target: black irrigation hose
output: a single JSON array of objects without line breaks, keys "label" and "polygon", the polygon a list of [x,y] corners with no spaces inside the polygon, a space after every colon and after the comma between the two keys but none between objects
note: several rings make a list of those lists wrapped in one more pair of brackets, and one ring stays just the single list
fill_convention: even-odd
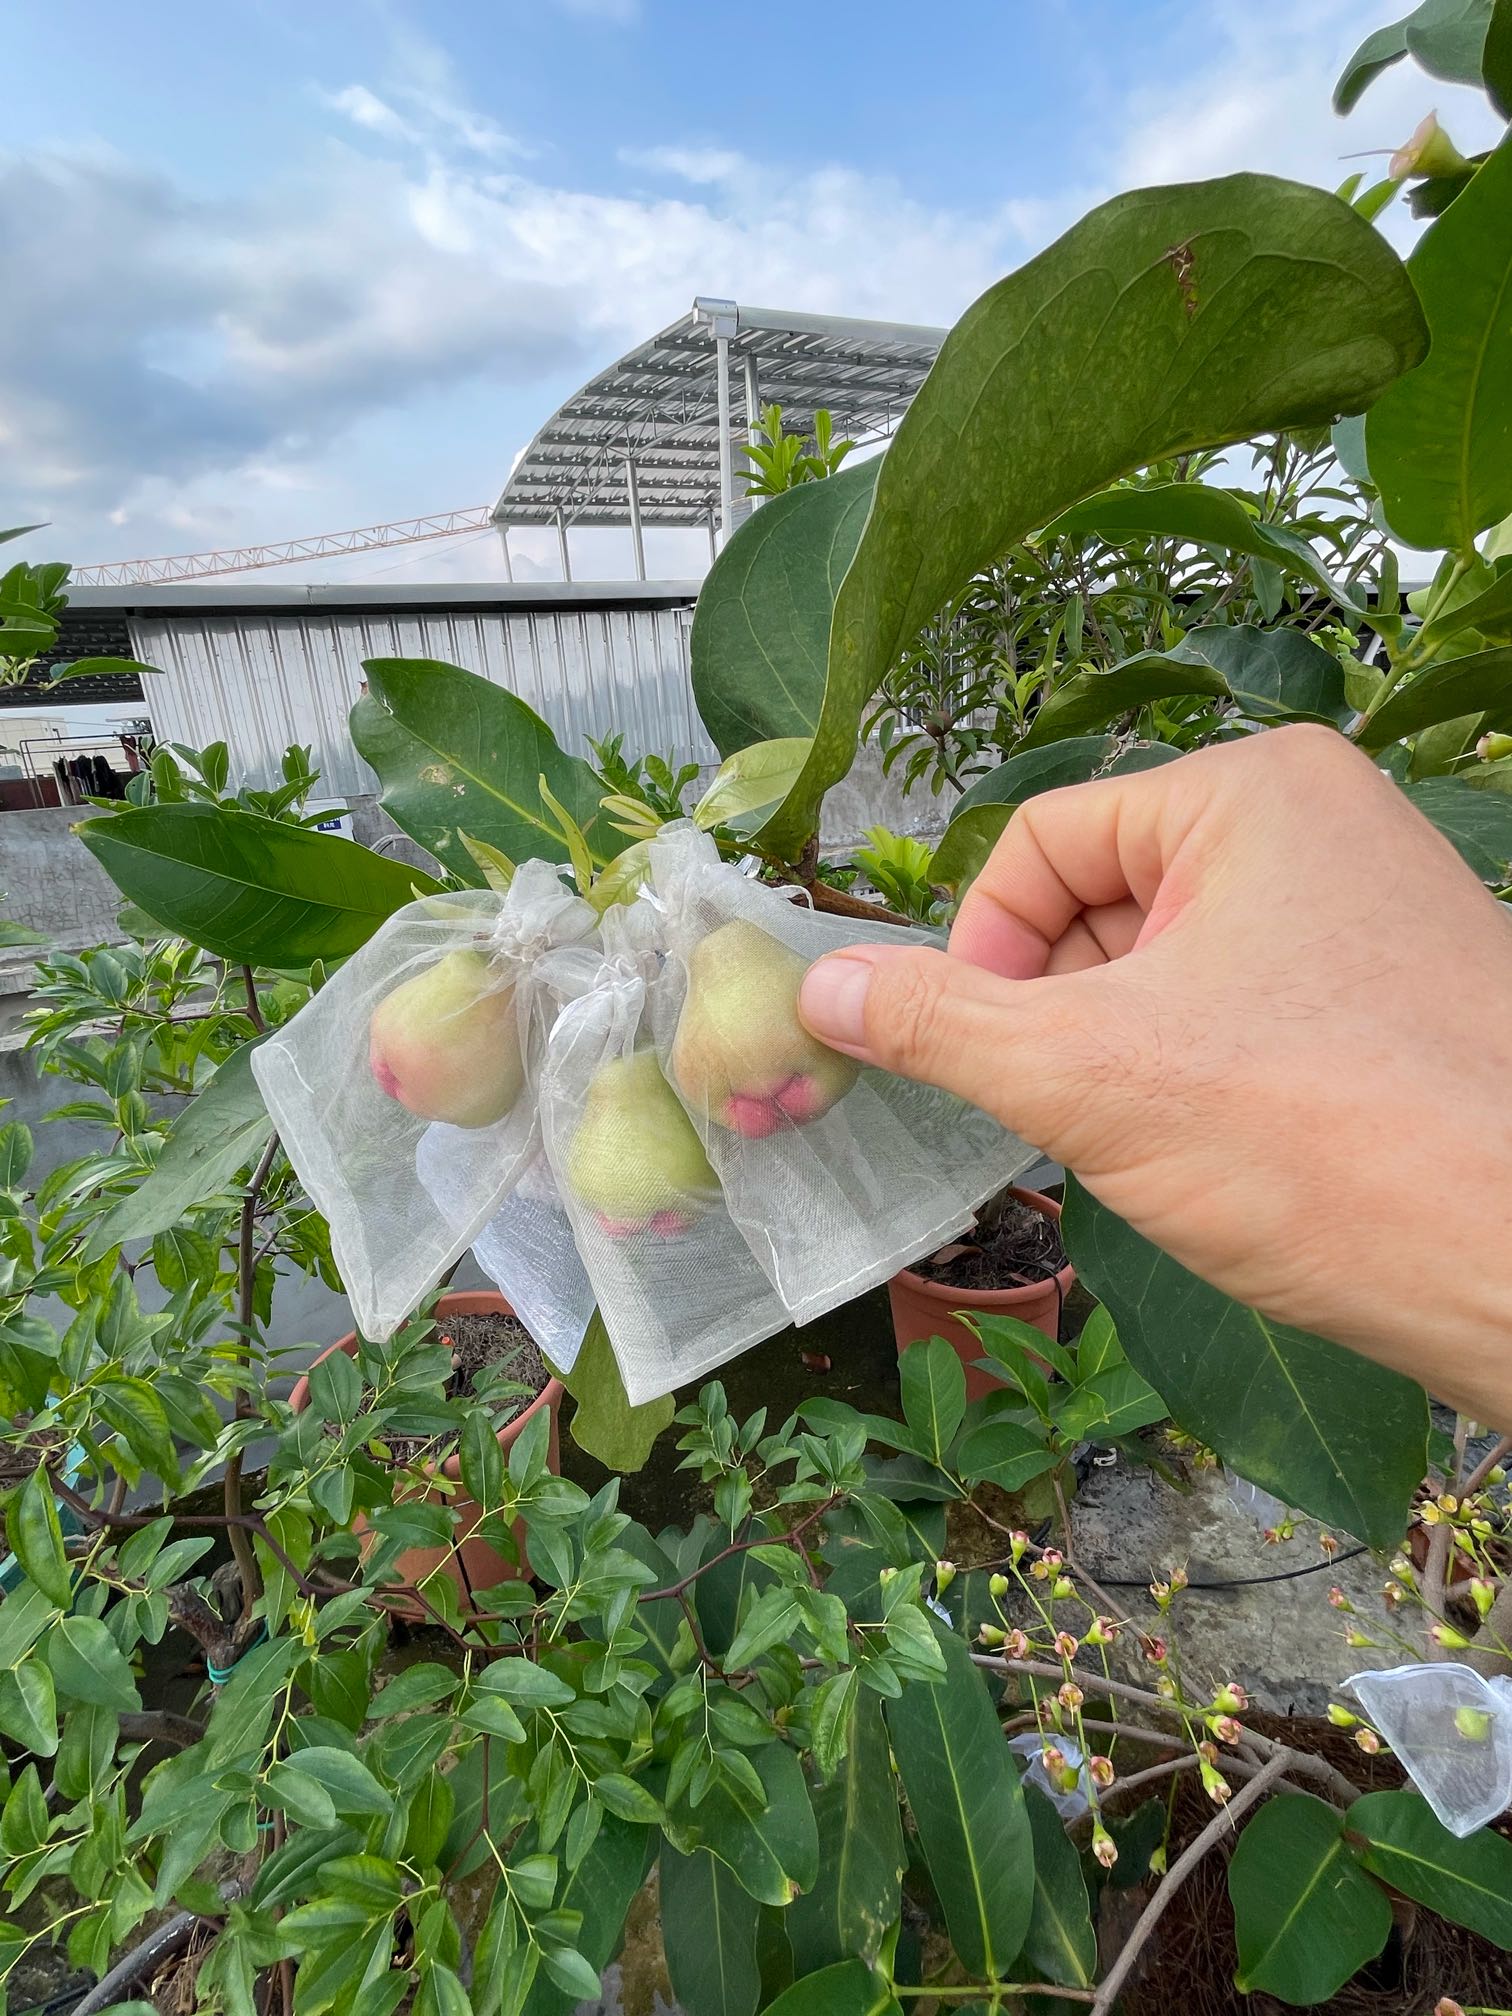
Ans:
[{"label": "black irrigation hose", "polygon": [[[1190,1581],[1184,1586],[1191,1591],[1222,1591],[1284,1582],[1323,1572],[1370,1551],[1363,1545],[1357,1545],[1322,1561],[1302,1567],[1256,1576],[1208,1581]],[[1098,1574],[1095,1578],[1102,1586],[1115,1589],[1148,1588],[1149,1578],[1119,1579]]]}]

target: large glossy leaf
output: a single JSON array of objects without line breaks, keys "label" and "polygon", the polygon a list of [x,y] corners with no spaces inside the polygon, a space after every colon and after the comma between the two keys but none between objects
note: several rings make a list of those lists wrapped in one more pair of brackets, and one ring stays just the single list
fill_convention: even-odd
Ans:
[{"label": "large glossy leaf", "polygon": [[829,1968],[799,1981],[768,2005],[764,2016],[901,2016],[900,2005],[885,1980],[875,1975],[861,1962],[853,1961]]},{"label": "large glossy leaf", "polygon": [[574,1441],[608,1469],[626,1474],[643,1468],[657,1438],[672,1421],[677,1401],[670,1395],[636,1406],[629,1402],[600,1313],[595,1310],[571,1371],[556,1373],[576,1402],[568,1424]]},{"label": "large glossy leaf", "polygon": [[630,843],[613,828],[599,806],[604,790],[585,761],[563,753],[547,724],[520,698],[485,678],[443,662],[418,659],[365,660],[369,691],[352,709],[350,723],[354,745],[380,777],[382,804],[399,825],[464,882],[481,887],[484,874],[460,837],[462,831],[516,861],[532,858],[568,861],[569,847],[541,796],[540,779],[584,833],[592,860],[602,866]]},{"label": "large glossy leaf", "polygon": [[663,1941],[671,1986],[680,2006],[691,2016],[753,2016],[759,2005],[761,1983],[756,1954],[756,1936],[760,1907],[723,1863],[705,1849],[682,1855],[666,1843],[660,1857],[660,1898]]},{"label": "large glossy leaf", "polygon": [[1287,425],[1321,424],[1364,407],[1423,353],[1423,320],[1400,263],[1374,230],[1331,195],[1268,177],[1238,176],[1208,183],[1134,192],[1101,206],[1042,254],[986,293],[955,326],[882,461],[872,511],[835,606],[824,701],[811,758],[786,805],[763,832],[772,845],[796,850],[813,830],[822,792],[851,766],[860,712],[892,661],[976,571],[1088,493],[1157,458]]},{"label": "large glossy leaf", "polygon": [[755,509],[717,558],[700,590],[690,637],[693,690],[703,724],[724,758],[754,741],[811,736],[818,721],[824,692],[830,620],[841,579],[851,561],[870,506],[879,464],[874,460],[819,482],[802,484]]},{"label": "large glossy leaf", "polygon": [[1473,788],[1461,779],[1444,777],[1424,780],[1404,787],[1407,798],[1442,832],[1481,879],[1496,887],[1512,881],[1512,796]]},{"label": "large glossy leaf", "polygon": [[1419,1794],[1405,1790],[1370,1793],[1349,1808],[1348,1829],[1369,1844],[1359,1852],[1363,1865],[1395,1889],[1506,1950],[1512,1950],[1512,1844],[1487,1827],[1461,1839],[1448,1832]]},{"label": "large glossy leaf", "polygon": [[1107,1306],[1129,1360],[1164,1399],[1177,1422],[1213,1448],[1247,1480],[1380,1548],[1398,1543],[1414,1492],[1425,1471],[1429,1421],[1426,1396],[1416,1384],[1320,1337],[1274,1322],[1192,1275],[1068,1179],[1062,1224],[1066,1243],[1084,1285]]},{"label": "large glossy leaf", "polygon": [[1169,698],[1199,695],[1225,700],[1231,698],[1227,680],[1188,639],[1170,652],[1144,651],[1105,669],[1075,674],[1052,692],[1036,713],[1023,743],[1031,749],[1064,737],[1078,737],[1145,706]]},{"label": "large glossy leaf", "polygon": [[1228,550],[1269,560],[1290,574],[1300,576],[1335,598],[1340,591],[1308,541],[1288,528],[1261,522],[1233,493],[1195,482],[1145,487],[1119,487],[1083,500],[1045,528],[1045,537],[1098,535],[1115,541],[1133,535],[1169,536],[1188,543],[1221,546]]},{"label": "large glossy leaf", "polygon": [[1003,1976],[1024,1943],[1033,1902],[1033,1847],[1022,1789],[982,1676],[961,1638],[935,1625],[947,1672],[939,1683],[911,1683],[885,1709],[887,1727],[923,1851],[957,1955],[974,1977]]},{"label": "large glossy leaf", "polygon": [[978,780],[959,801],[931,864],[931,878],[963,895],[987,860],[1017,806],[1040,793],[1091,780],[1092,776],[1121,776],[1155,768],[1178,758],[1182,752],[1167,743],[1136,743],[1119,751],[1119,737],[1099,736],[1055,741],[1020,751],[993,772]]},{"label": "large glossy leaf", "polygon": [[818,1836],[809,1792],[797,1754],[782,1742],[772,1742],[749,1754],[768,1801],[765,1811],[751,1815],[723,1783],[707,1794],[697,1807],[678,1817],[693,1844],[705,1846],[730,1867],[751,1896],[764,1903],[787,1906],[798,1892],[810,1888],[818,1875]]},{"label": "large glossy leaf", "polygon": [[[581,1912],[583,1921],[571,1944],[599,1971],[613,1959],[620,1945],[629,1909],[645,1877],[656,1839],[653,1830],[627,1822],[606,1812],[593,1841],[577,1868],[567,1872],[555,1898],[555,1908]],[[571,2016],[579,2001],[543,1974],[539,1974],[523,2007],[522,2016]]]},{"label": "large glossy leaf", "polygon": [[899,1370],[904,1419],[924,1454],[935,1463],[943,1464],[947,1450],[961,1422],[966,1403],[965,1373],[960,1358],[950,1344],[940,1337],[911,1343],[901,1356]]},{"label": "large glossy leaf", "polygon": [[726,759],[692,813],[695,823],[706,831],[723,824],[739,832],[755,831],[772,809],[783,800],[801,772],[811,746],[811,738],[805,735],[767,740],[743,747]]},{"label": "large glossy leaf", "polygon": [[[1462,601],[1425,624],[1418,641],[1425,652],[1434,650],[1446,639],[1462,631],[1475,630],[1497,643],[1512,640],[1512,568],[1508,568],[1480,593]],[[1512,0],[1508,0],[1509,14],[1512,18]]]},{"label": "large glossy leaf", "polygon": [[1512,140],[1509,135],[1482,166],[1460,196],[1428,230],[1407,263],[1433,333],[1429,357],[1385,394],[1368,415],[1366,434],[1370,466],[1391,531],[1408,544],[1427,549],[1445,548],[1468,560],[1477,535],[1512,512],[1512,258]]},{"label": "large glossy leaf", "polygon": [[209,1201],[263,1152],[273,1127],[250,1067],[255,1041],[241,1046],[220,1066],[201,1092],[176,1116],[153,1169],[97,1222],[84,1247],[84,1258],[94,1260],[124,1241],[155,1236],[177,1225],[190,1210]]},{"label": "large glossy leaf", "polygon": [[301,970],[317,959],[334,962],[357,950],[395,909],[439,886],[431,877],[341,838],[218,805],[182,803],[158,805],[85,821],[74,829],[123,894],[169,930],[232,963]]},{"label": "large glossy leaf", "polygon": [[1373,753],[1431,726],[1470,714],[1484,714],[1486,730],[1502,730],[1512,727],[1512,648],[1504,647],[1474,653],[1434,665],[1393,694],[1365,724],[1358,734],[1359,745]]},{"label": "large glossy leaf", "polygon": [[875,1962],[886,1934],[900,1912],[901,1876],[907,1862],[897,1794],[879,1698],[864,1687],[854,1696],[846,1754],[833,1780],[817,1789],[813,1802],[819,1837],[819,1873],[815,1887],[792,1902],[786,1918],[795,1964],[800,1976],[851,1957]]},{"label": "large glossy leaf", "polygon": [[1473,84],[1480,82],[1483,51],[1491,12],[1491,0],[1423,0],[1403,24],[1409,51],[1428,74],[1445,81]]},{"label": "large glossy leaf", "polygon": [[1308,1793],[1270,1800],[1244,1826],[1228,1869],[1228,1889],[1234,1912],[1239,1964],[1235,1984],[1242,1992],[1264,1991],[1289,2003],[1307,2005],[1325,2000],[1381,1949],[1391,1928],[1391,1907],[1382,1888],[1361,1870],[1344,1841],[1345,1814]]},{"label": "large glossy leaf", "polygon": [[1066,1986],[1089,1987],[1095,1980],[1097,1951],[1080,1856],[1065,1831],[1065,1825],[1047,1796],[1035,1787],[1025,1787],[1025,1801],[1033,1838],[1034,1866],[1034,1899],[1024,1946],[1023,1978],[1035,1975]]},{"label": "large glossy leaf", "polygon": [[1353,54],[1335,85],[1333,97],[1334,110],[1341,115],[1348,113],[1372,81],[1407,55],[1406,23],[1405,19],[1374,30]]},{"label": "large glossy leaf", "polygon": [[1512,119],[1512,0],[1495,0],[1482,52],[1482,80],[1495,108],[1504,119]]}]

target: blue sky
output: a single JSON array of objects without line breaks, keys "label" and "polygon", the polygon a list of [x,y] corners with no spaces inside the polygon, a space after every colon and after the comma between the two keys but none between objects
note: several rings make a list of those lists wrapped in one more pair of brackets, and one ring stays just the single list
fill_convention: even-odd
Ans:
[{"label": "blue sky", "polygon": [[[1140,184],[1254,168],[1334,184],[1351,150],[1397,145],[1432,105],[1468,151],[1496,134],[1480,102],[1401,65],[1344,122],[1327,108],[1333,74],[1362,35],[1392,13],[1389,0],[945,0],[945,6],[590,0],[195,0],[12,0],[6,24],[7,114],[0,156],[0,252],[9,298],[0,331],[0,522],[52,521],[27,551],[85,562],[279,538],[491,500],[536,424],[594,369],[685,310],[697,291],[788,307],[942,321],[1109,193]],[[487,537],[320,566],[319,575],[385,579],[491,576],[497,553]],[[698,545],[668,533],[650,548],[652,571],[684,571]],[[578,571],[623,571],[615,535],[588,535]],[[517,535],[524,570],[555,571],[551,536]]]}]

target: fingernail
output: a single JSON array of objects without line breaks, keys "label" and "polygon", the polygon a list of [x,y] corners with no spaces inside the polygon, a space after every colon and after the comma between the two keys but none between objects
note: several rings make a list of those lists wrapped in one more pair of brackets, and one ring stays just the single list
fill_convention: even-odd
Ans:
[{"label": "fingernail", "polygon": [[866,1046],[865,1005],[873,971],[869,961],[839,953],[819,960],[809,969],[802,982],[799,1003],[804,1021],[814,1035],[836,1046],[860,1051]]}]

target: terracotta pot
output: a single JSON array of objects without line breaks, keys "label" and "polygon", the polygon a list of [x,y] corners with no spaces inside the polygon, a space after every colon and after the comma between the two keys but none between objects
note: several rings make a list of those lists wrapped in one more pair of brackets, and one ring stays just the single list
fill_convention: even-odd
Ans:
[{"label": "terracotta pot", "polygon": [[[412,1548],[399,1554],[396,1571],[402,1581],[417,1585],[440,1569],[455,1582],[465,1609],[473,1593],[529,1573],[523,1526],[517,1522],[514,1533],[520,1553],[520,1566],[509,1560],[475,1532],[483,1516],[477,1504],[460,1491],[453,1495],[421,1489],[408,1496],[449,1505],[459,1517],[452,1544],[441,1548]],[[559,1414],[565,1388],[553,1377],[529,1406],[496,1430],[500,1451],[506,1454],[527,1423],[546,1408],[551,1419],[548,1466],[553,1475],[559,1475]],[[438,1325],[448,1317],[472,1314],[515,1314],[509,1303],[495,1291],[468,1291],[442,1296],[435,1311]],[[301,1376],[290,1393],[290,1409],[300,1414],[309,1403],[309,1377]],[[321,1353],[314,1364],[338,1351],[355,1358],[357,1335],[350,1332]],[[460,1461],[455,1453],[442,1460],[441,1473],[452,1484],[460,1484]],[[393,1607],[417,1618],[425,1614],[419,1605],[397,1604]],[[353,1531],[366,1532],[367,1522],[359,1512],[353,1523]]]},{"label": "terracotta pot", "polygon": [[[987,1290],[954,1289],[926,1279],[906,1268],[890,1280],[888,1287],[899,1355],[913,1342],[940,1335],[954,1347],[965,1368],[968,1400],[980,1399],[1002,1387],[1003,1381],[978,1369],[975,1362],[985,1355],[981,1344],[959,1319],[957,1313],[1009,1315],[1029,1324],[1057,1342],[1061,1306],[1075,1279],[1074,1269],[1068,1262],[1053,1279],[1034,1284]],[[1056,1222],[1062,1213],[1059,1203],[1041,1193],[1013,1185],[1008,1194]]]}]

